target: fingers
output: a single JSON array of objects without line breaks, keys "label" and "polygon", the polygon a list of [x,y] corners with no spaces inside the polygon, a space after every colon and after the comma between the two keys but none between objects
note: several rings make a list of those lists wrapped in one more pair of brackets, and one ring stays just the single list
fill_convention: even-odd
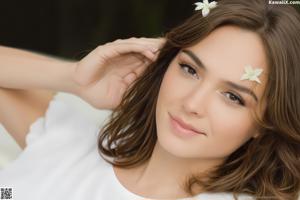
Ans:
[{"label": "fingers", "polygon": [[[150,60],[144,56],[143,56],[139,54],[133,53],[135,54],[131,54],[131,56],[136,58],[137,61],[140,61],[136,64],[137,66],[144,65],[149,65],[151,62],[151,60]],[[155,56],[156,58],[156,55]]]},{"label": "fingers", "polygon": [[140,66],[129,73],[123,78],[124,82],[128,85],[132,84],[145,70],[149,64],[150,63],[145,63],[141,66]]},{"label": "fingers", "polygon": [[142,66],[134,70],[135,74],[137,74],[137,76],[140,76],[142,73],[142,71],[143,73],[149,64],[147,64],[149,63],[145,64]]},{"label": "fingers", "polygon": [[94,52],[98,57],[101,60],[108,60],[112,58],[115,58],[122,55],[130,53],[137,53],[141,54],[147,58],[154,61],[155,57],[155,54],[154,49],[152,49],[145,45],[137,43],[109,43],[102,46],[97,47],[97,48]]},{"label": "fingers", "polygon": [[138,75],[134,72],[132,72],[130,73],[123,78],[124,82],[128,85],[130,85],[135,79],[136,81],[137,76]]},{"label": "fingers", "polygon": [[131,37],[133,38],[125,39],[119,39],[114,42],[119,43],[137,43],[149,46],[155,52],[161,48],[165,42],[165,38],[145,38],[143,37],[139,38]]},{"label": "fingers", "polygon": [[99,46],[98,50],[98,54],[104,56],[105,56],[106,60],[107,58],[111,58],[115,56],[120,56],[121,54],[132,53],[138,53],[153,61],[155,61],[157,58],[158,53],[160,49],[163,45],[165,41],[165,39],[161,38],[156,39],[150,38],[131,38],[129,39],[119,39],[113,42],[106,43],[105,45],[101,46]]}]

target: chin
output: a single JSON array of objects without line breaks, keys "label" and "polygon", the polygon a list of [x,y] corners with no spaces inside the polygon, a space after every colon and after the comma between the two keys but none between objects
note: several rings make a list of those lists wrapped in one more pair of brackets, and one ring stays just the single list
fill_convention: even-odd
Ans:
[{"label": "chin", "polygon": [[[190,140],[183,140],[179,138],[171,131],[169,127],[169,122],[168,115],[167,113],[165,118],[160,120],[159,119],[158,117],[157,130],[157,144],[161,149],[162,150],[176,157],[185,158],[190,158],[196,156],[194,155],[193,154],[193,148],[190,148],[194,145],[190,144],[194,141]],[[194,152],[198,152],[196,151],[194,151]]]},{"label": "chin", "polygon": [[161,149],[162,150],[175,157],[182,158],[195,158],[192,152],[189,151],[192,149],[188,148],[190,146],[188,145],[183,144],[175,138],[176,139],[169,138],[159,137],[158,135],[157,140],[157,144]]}]

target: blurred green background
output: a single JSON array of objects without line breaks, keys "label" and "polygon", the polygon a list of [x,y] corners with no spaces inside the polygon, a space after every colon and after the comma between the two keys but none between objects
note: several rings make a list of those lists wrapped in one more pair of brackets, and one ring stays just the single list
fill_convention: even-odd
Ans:
[{"label": "blurred green background", "polygon": [[165,32],[171,28],[182,22],[194,12],[194,4],[198,0],[126,0],[124,1],[116,0],[28,0],[24,1],[16,0],[2,1],[0,8],[1,12],[0,25],[1,29],[0,34],[0,44],[15,47],[41,52],[52,55],[66,58],[77,59],[87,52],[99,45],[119,38],[123,39],[131,37],[155,37],[160,36]]}]

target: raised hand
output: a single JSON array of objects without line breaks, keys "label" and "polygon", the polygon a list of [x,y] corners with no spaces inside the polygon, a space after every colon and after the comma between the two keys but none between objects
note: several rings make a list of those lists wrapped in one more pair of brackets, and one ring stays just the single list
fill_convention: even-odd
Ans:
[{"label": "raised hand", "polygon": [[98,47],[80,61],[75,64],[73,79],[80,87],[78,94],[81,98],[91,104],[93,107],[101,109],[114,109],[121,101],[124,93],[130,86],[133,81],[145,70],[148,65],[156,59],[159,49],[164,44],[164,39],[136,38],[132,38],[124,40],[118,40]]}]

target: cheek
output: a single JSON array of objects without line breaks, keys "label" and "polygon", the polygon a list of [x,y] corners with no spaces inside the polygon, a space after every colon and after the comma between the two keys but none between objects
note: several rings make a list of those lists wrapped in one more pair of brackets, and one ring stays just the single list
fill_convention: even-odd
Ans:
[{"label": "cheek", "polygon": [[178,87],[180,80],[178,77],[178,74],[176,74],[174,63],[171,63],[171,64],[165,74],[162,82],[161,85],[158,97],[158,104],[162,103],[165,104],[172,104],[177,98],[175,97],[179,95],[177,94],[181,94],[182,87]]},{"label": "cheek", "polygon": [[[246,142],[251,137],[252,129],[252,121],[248,111],[242,110],[243,108],[234,107],[225,103],[217,94],[207,105],[205,115],[200,121],[205,122],[209,130],[210,135],[206,138],[198,138],[183,145],[180,153],[186,152],[185,156],[213,158],[223,158],[228,156]],[[158,132],[164,132],[164,130],[169,130],[166,128],[167,120],[167,111],[173,110],[178,110],[181,105],[182,99],[193,85],[181,76],[175,66],[172,62],[165,74],[160,89],[156,109],[156,120]],[[158,138],[165,146],[170,145],[170,149],[176,146],[176,151],[179,155],[177,151],[181,145],[174,145],[179,141],[175,140],[170,141],[170,137],[165,138],[163,134],[158,134]]]},{"label": "cheek", "polygon": [[210,110],[209,116],[210,120],[211,134],[212,146],[212,150],[216,148],[218,152],[214,152],[217,153],[223,154],[223,157],[227,156],[233,152],[250,139],[253,134],[252,118],[249,113],[245,110],[240,110],[240,108],[230,108],[230,106],[223,105],[219,103],[214,105]]},{"label": "cheek", "polygon": [[174,95],[173,91],[175,90],[175,84],[169,67],[165,74],[161,84],[158,96],[156,108],[156,119],[157,129],[159,130],[161,127],[161,123],[164,119],[164,117],[163,113],[167,112],[166,111],[166,105],[173,105],[173,102],[172,102],[174,99],[173,95]]}]

